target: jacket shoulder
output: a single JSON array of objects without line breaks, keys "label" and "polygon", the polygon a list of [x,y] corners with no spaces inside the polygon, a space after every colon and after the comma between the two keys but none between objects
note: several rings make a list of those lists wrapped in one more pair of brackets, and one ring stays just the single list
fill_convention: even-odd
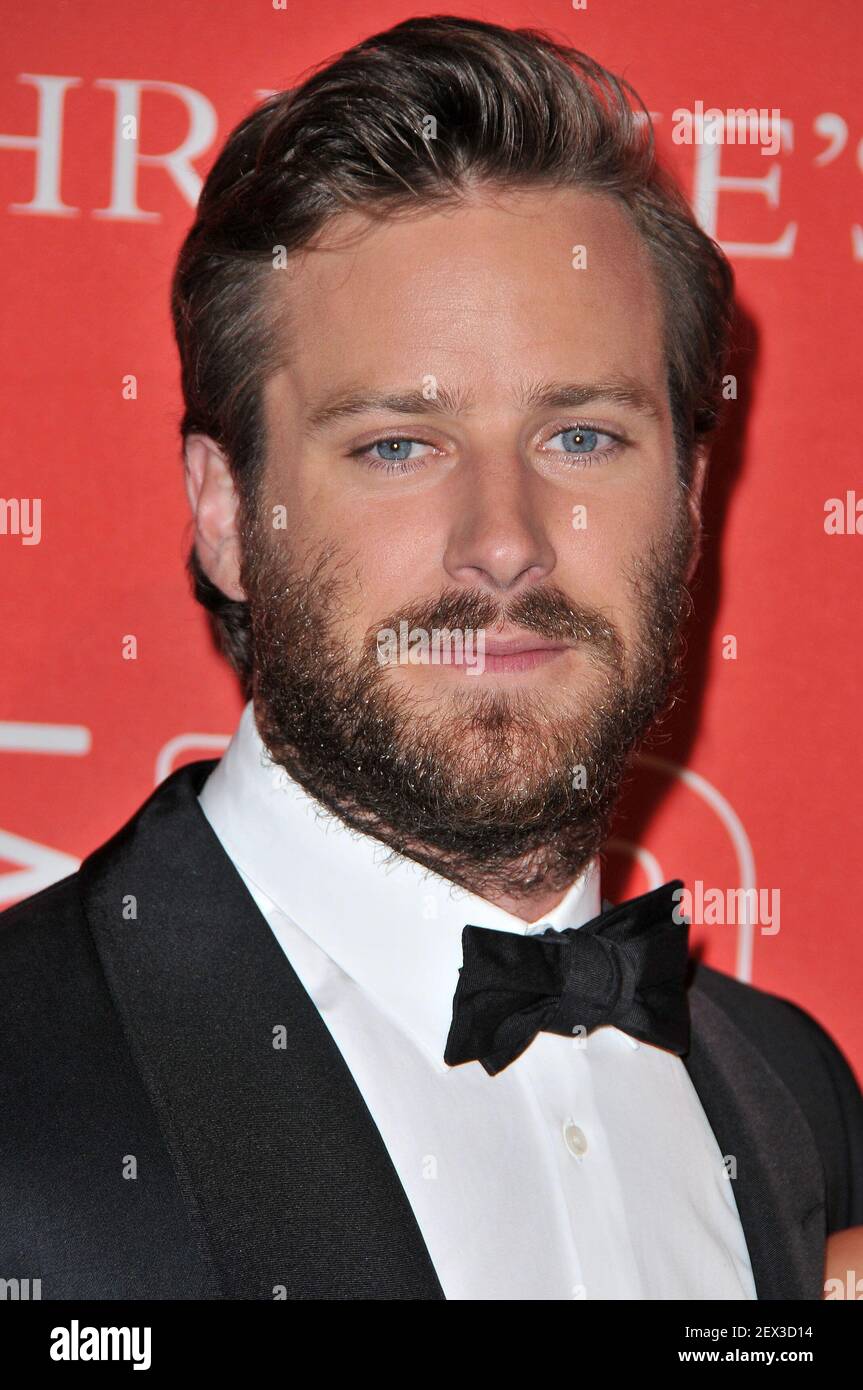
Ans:
[{"label": "jacket shoulder", "polygon": [[86,920],[79,892],[79,876],[77,871],[0,912],[0,974],[11,984],[10,976],[41,976],[52,953],[68,954],[73,939],[80,939],[82,932],[86,933]]},{"label": "jacket shoulder", "polygon": [[39,1275],[44,1299],[189,1298],[218,1296],[193,1203],[183,1188],[147,1080],[138,1067],[131,1040],[109,984],[88,915],[85,869],[96,858],[123,866],[125,842],[141,812],[90,857],[81,869],[0,913],[0,1241],[0,1270],[18,1278]]},{"label": "jacket shoulder", "polygon": [[182,816],[196,813],[195,798],[218,760],[204,759],[181,766],[160,783],[116,831],[85,858],[79,870],[32,895],[0,911],[0,968],[36,966],[40,953],[56,946],[68,947],[70,933],[81,932],[89,939],[85,907],[84,876],[91,865],[110,863],[121,859],[141,822],[149,814],[159,816],[165,806],[173,804]]},{"label": "jacket shoulder", "polygon": [[[79,1039],[94,1028],[96,1016],[111,1017],[99,956],[91,935],[80,892],[78,871],[0,913],[0,992],[5,1000],[0,1031],[5,1062],[0,1063],[0,1089],[4,1092],[11,1073],[20,1084],[43,1075],[47,1056],[54,1054],[57,1039],[62,1035],[65,1047],[76,1051]],[[66,1052],[65,1063],[68,1067],[72,1054]]]},{"label": "jacket shoulder", "polygon": [[825,1027],[807,1010],[788,999],[739,980],[705,965],[698,965],[692,982],[726,1013],[784,1083],[806,1116],[824,1165],[828,1197],[828,1232],[863,1223],[863,1092],[849,1061]]}]

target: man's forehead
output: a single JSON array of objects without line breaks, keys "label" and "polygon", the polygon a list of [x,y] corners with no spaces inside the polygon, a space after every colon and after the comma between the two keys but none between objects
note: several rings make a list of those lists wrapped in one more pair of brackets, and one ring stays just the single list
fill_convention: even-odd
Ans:
[{"label": "man's forehead", "polygon": [[[543,381],[570,382],[572,395],[584,386],[618,387],[618,401],[655,412],[664,380],[660,297],[648,254],[626,211],[613,199],[576,190],[532,190],[514,198],[437,211],[372,228],[357,239],[358,218],[331,233],[320,255],[312,251],[294,262],[286,291],[291,303],[290,347],[283,382],[314,426],[323,411],[350,413],[354,398],[421,388],[427,396],[458,396],[456,415],[469,411],[475,398],[505,393],[515,406],[543,389]],[[640,391],[644,400],[626,402],[623,395]]]},{"label": "man's forehead", "polygon": [[605,293],[617,286],[621,295],[655,296],[655,278],[649,252],[625,205],[612,195],[576,188],[540,188],[499,192],[475,190],[469,199],[454,205],[432,203],[406,214],[404,210],[374,218],[364,212],[347,212],[332,216],[309,245],[289,258],[287,282],[292,296],[318,309],[323,301],[347,300],[359,294],[398,294],[403,287],[422,288],[426,300],[436,290],[440,299],[469,287],[500,302],[501,293],[494,294],[500,277],[523,283],[527,294],[535,293],[539,282],[546,281],[556,296],[568,281],[575,297],[601,282]]}]

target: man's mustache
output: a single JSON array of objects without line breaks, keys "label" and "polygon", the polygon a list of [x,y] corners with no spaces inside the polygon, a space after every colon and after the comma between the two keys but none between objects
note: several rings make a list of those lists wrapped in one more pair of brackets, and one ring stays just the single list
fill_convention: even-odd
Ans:
[{"label": "man's mustache", "polygon": [[504,604],[492,595],[479,590],[447,589],[429,603],[407,604],[367,630],[365,646],[376,650],[378,632],[382,630],[398,631],[400,623],[406,622],[410,629],[434,630],[445,629],[464,632],[482,629],[489,633],[498,628],[524,630],[550,641],[589,643],[617,659],[622,653],[622,639],[613,624],[596,608],[571,602],[560,588],[546,587],[527,591],[514,601]]}]

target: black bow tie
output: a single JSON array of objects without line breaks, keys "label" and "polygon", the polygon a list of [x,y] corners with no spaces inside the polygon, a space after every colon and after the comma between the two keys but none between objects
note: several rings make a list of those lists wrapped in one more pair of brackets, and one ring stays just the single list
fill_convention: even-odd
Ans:
[{"label": "black bow tie", "polygon": [[492,1076],[515,1060],[541,1030],[572,1037],[583,1027],[585,1035],[602,1024],[611,1024],[634,1037],[682,1055],[689,1050],[690,1020],[686,984],[689,922],[681,918],[676,893],[684,884],[678,879],[607,910],[580,927],[531,936],[468,925],[462,935],[463,959],[453,1003],[453,1017],[443,1060],[450,1066],[477,1059]]}]

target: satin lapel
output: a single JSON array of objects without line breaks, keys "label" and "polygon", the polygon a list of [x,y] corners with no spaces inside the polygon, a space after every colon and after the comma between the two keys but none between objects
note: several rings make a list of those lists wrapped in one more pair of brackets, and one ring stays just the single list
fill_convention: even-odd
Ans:
[{"label": "satin lapel", "polygon": [[[288,1299],[440,1299],[444,1296],[409,1203],[375,1124],[334,1041],[199,807],[196,796],[215,761],[188,764],[166,780],[123,830],[86,860],[80,872],[85,908],[114,999],[190,1205],[200,1216],[224,1298],[272,1299],[283,1289]],[[134,921],[123,916],[131,896],[136,904]],[[282,1029],[286,1045],[273,1046]]]},{"label": "satin lapel", "polygon": [[786,1085],[728,1015],[696,982],[689,991],[692,1026],[692,1046],[684,1061],[722,1153],[737,1160],[733,1190],[749,1251],[758,1299],[818,1299],[822,1292],[825,1241],[825,1210],[820,1158],[809,1125]]}]

